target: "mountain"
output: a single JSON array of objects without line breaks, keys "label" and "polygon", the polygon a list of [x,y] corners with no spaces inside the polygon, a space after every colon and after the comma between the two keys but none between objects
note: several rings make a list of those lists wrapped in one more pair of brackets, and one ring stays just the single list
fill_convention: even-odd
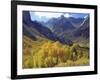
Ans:
[{"label": "mountain", "polygon": [[85,18],[76,18],[72,17],[66,18],[65,16],[61,15],[60,17],[56,18],[52,18],[50,19],[46,22],[40,21],[42,22],[38,21],[34,21],[36,20],[32,21],[30,18],[30,15],[28,11],[24,11],[23,14],[23,34],[29,37],[34,40],[37,40],[39,38],[46,38],[54,41],[58,41],[64,44],[72,45],[73,43],[73,41],[78,40],[76,41],[84,40],[82,41],[86,40],[85,41],[89,40],[89,16],[88,16]]},{"label": "mountain", "polygon": [[[29,12],[28,11],[24,11],[26,12],[23,12],[23,34],[29,37],[34,40],[37,40],[38,36],[40,38],[41,37],[42,38],[46,38],[54,41],[58,41],[64,44],[72,45],[72,41],[68,39],[66,39],[62,37],[60,37],[47,27],[46,26],[41,24],[40,22],[36,21],[31,21]],[[59,26],[59,28],[60,28],[60,27]],[[55,32],[56,32],[56,31],[55,30]],[[58,33],[59,33],[59,32],[58,31]]]},{"label": "mountain", "polygon": [[[70,39],[66,37],[67,36],[69,32],[75,29],[75,28],[70,21],[70,19],[65,17],[64,15],[59,16],[61,17],[56,18],[52,18],[45,23],[46,24],[42,23],[45,25],[55,34],[57,35],[58,38],[59,36],[59,41],[63,43],[72,44],[72,40],[70,40]],[[65,36],[63,35],[67,35]]]},{"label": "mountain", "polygon": [[32,25],[31,23],[32,28],[37,30],[39,33],[43,35],[47,38],[51,40],[57,40],[57,39],[56,35],[51,32],[50,29],[47,28],[43,26],[43,25],[36,21],[32,21]]},{"label": "mountain", "polygon": [[28,11],[23,11],[23,34],[31,38],[31,39],[36,40],[36,38],[32,31],[31,32],[30,25],[31,24],[30,21],[31,23],[30,15]]},{"label": "mountain", "polygon": [[33,38],[37,36],[44,37],[48,38],[52,40],[56,40],[57,38],[49,29],[43,26],[43,25],[36,21],[31,21],[29,12],[28,11],[24,11],[26,12],[23,12],[23,34],[27,35],[29,37]]},{"label": "mountain", "polygon": [[61,16],[57,18],[53,18],[46,22],[48,23],[44,24],[48,26],[47,27],[51,29],[52,32],[56,34],[59,38],[64,39],[62,41],[66,40],[70,39],[69,40],[73,41],[77,39],[77,40],[80,39],[78,40],[83,39],[84,40],[85,39],[89,39],[89,25],[90,27],[89,22],[89,16],[88,16],[85,18],[77,18],[71,17],[67,18],[62,15],[63,16]]},{"label": "mountain", "polygon": [[69,17],[69,20],[72,25],[76,28],[79,28],[82,23],[84,22],[84,18],[79,18]]},{"label": "mountain", "polygon": [[86,38],[86,39],[89,38],[89,25],[90,27],[89,22],[89,17],[86,17],[84,21],[79,28],[74,31],[73,34],[75,37],[81,37],[79,36]]},{"label": "mountain", "polygon": [[64,15],[61,15],[61,16],[57,18],[53,18],[47,21],[46,26],[47,24],[48,28],[50,28],[52,31],[53,32],[56,34],[63,33],[61,32],[68,31],[76,28],[70,23],[70,22],[68,18],[64,17]]}]

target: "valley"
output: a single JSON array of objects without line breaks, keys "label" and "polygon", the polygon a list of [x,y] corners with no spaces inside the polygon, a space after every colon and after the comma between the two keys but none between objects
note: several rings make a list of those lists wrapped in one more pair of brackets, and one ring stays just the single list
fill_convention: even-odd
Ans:
[{"label": "valley", "polygon": [[[42,22],[34,20],[34,21],[31,20],[29,11],[24,11],[23,14],[23,50],[22,65],[23,69],[34,68],[40,68],[57,67],[64,67],[81,66],[85,66],[89,65],[90,62],[89,61],[90,57],[88,56],[90,55],[89,52],[89,18],[88,16],[84,19],[77,18],[76,21],[77,22],[72,22],[75,21],[75,18],[67,18],[63,15],[57,18],[52,18],[50,19],[46,22]],[[75,25],[73,24],[78,23]]]}]

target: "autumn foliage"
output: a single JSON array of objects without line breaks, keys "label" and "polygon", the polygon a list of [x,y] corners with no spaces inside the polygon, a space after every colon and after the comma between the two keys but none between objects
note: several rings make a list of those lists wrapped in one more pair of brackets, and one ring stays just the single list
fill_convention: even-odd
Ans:
[{"label": "autumn foliage", "polygon": [[77,44],[75,43],[71,46],[69,46],[65,44],[61,44],[61,43],[57,41],[53,42],[55,41],[45,40],[46,41],[42,40],[44,41],[40,40],[42,41],[40,42],[35,41],[31,43],[33,44],[28,44],[28,39],[26,42],[24,39],[24,46],[25,44],[23,51],[23,68],[42,68],[51,67],[55,67],[74,66],[89,65],[89,59],[88,54],[89,56],[89,50],[85,48],[81,47]]}]

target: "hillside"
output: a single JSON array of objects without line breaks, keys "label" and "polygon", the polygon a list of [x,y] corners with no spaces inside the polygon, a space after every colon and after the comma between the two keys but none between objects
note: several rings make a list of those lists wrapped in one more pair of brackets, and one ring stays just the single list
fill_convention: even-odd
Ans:
[{"label": "hillside", "polygon": [[85,47],[81,47],[77,44],[74,43],[74,45],[70,47],[71,46],[61,44],[60,42],[56,41],[57,42],[45,39],[39,39],[35,41],[34,41],[31,39],[25,36],[24,35],[23,41],[24,39],[23,43],[24,47],[23,52],[23,68],[38,68],[53,67],[60,67],[64,66],[62,67],[67,66],[65,67],[72,66],[84,66],[89,65],[89,48]]}]

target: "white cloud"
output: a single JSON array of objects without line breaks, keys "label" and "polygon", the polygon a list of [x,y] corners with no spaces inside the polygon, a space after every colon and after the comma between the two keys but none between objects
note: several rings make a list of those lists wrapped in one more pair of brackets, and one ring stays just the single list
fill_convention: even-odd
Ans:
[{"label": "white cloud", "polygon": [[55,17],[56,18],[61,16],[63,14],[61,13],[56,13],[44,12],[34,12],[35,15],[41,17],[46,16],[44,17],[50,18]]},{"label": "white cloud", "polygon": [[68,17],[72,16],[71,15],[67,13],[63,15],[68,18]]}]

